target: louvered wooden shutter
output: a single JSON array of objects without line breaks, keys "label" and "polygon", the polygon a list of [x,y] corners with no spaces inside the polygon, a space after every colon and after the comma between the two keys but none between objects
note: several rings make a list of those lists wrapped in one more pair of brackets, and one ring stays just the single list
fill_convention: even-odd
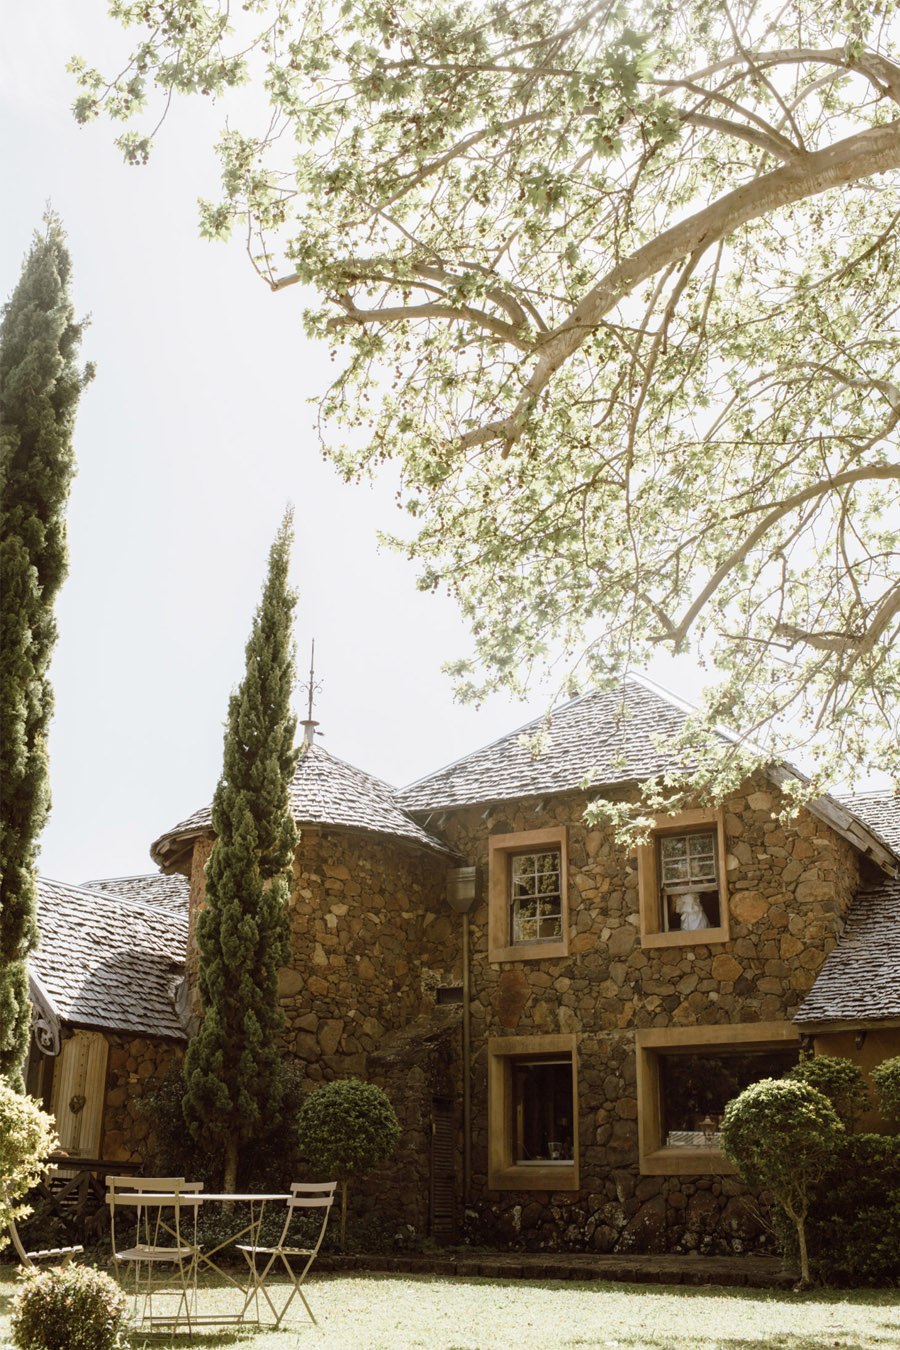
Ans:
[{"label": "louvered wooden shutter", "polygon": [[432,1105],[431,1179],[430,1194],[430,1226],[432,1239],[439,1242],[452,1242],[456,1232],[455,1126],[452,1103],[448,1098],[434,1098]]}]

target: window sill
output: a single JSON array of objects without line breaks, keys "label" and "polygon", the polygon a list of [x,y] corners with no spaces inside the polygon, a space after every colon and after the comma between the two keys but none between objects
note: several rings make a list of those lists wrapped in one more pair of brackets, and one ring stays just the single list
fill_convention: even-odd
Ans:
[{"label": "window sill", "polygon": [[571,1192],[580,1190],[577,1164],[572,1162],[549,1162],[543,1163],[530,1163],[511,1166],[489,1173],[488,1189],[497,1190]]},{"label": "window sill", "polygon": [[737,1175],[737,1169],[719,1148],[663,1147],[640,1157],[640,1172],[644,1175]]},{"label": "window sill", "polygon": [[670,947],[699,946],[726,943],[729,939],[729,932],[725,925],[704,929],[685,931],[680,930],[665,932],[644,932],[641,937],[641,946],[645,948],[652,947]]},{"label": "window sill", "polygon": [[491,963],[541,960],[566,958],[569,954],[569,942],[565,939],[548,942],[522,943],[503,947],[490,947],[488,958]]}]

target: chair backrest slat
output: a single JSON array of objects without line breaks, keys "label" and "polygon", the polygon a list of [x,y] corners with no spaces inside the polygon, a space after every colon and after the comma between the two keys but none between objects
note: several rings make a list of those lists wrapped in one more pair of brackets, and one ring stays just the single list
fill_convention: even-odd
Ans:
[{"label": "chair backrest slat", "polygon": [[291,1188],[291,1195],[288,1203],[289,1209],[300,1208],[317,1208],[330,1207],[333,1203],[337,1182],[329,1183],[292,1183]]}]

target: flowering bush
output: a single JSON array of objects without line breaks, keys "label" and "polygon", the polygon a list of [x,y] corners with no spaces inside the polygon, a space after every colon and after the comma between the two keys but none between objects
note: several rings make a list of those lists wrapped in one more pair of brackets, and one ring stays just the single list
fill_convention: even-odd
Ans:
[{"label": "flowering bush", "polygon": [[4,1078],[0,1078],[0,1248],[7,1243],[6,1229],[10,1221],[22,1218],[30,1212],[30,1208],[17,1202],[38,1182],[44,1169],[46,1156],[59,1144],[52,1118],[40,1109],[34,1100],[15,1091]]},{"label": "flowering bush", "polygon": [[73,1265],[39,1271],[34,1268],[23,1273],[21,1287],[13,1299],[11,1324],[13,1344],[19,1350],[123,1350],[126,1345],[127,1299],[116,1283],[107,1275],[90,1267]]}]

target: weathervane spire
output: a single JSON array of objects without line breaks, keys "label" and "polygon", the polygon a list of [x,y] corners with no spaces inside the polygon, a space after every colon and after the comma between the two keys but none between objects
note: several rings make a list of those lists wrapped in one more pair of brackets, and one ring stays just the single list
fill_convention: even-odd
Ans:
[{"label": "weathervane spire", "polygon": [[301,722],[304,732],[302,744],[302,750],[306,750],[313,744],[319,723],[313,717],[314,698],[316,693],[321,691],[321,683],[315,682],[314,668],[315,640],[312,638],[309,677],[308,682],[299,686],[308,693],[308,701],[307,718]]}]

